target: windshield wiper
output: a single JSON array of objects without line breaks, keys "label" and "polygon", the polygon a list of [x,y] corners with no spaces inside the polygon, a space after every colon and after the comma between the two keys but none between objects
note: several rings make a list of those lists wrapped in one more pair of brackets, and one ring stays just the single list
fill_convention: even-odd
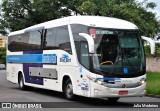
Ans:
[{"label": "windshield wiper", "polygon": [[100,70],[94,68],[94,72],[102,75],[106,75],[106,72],[108,76],[109,72],[107,72]]}]

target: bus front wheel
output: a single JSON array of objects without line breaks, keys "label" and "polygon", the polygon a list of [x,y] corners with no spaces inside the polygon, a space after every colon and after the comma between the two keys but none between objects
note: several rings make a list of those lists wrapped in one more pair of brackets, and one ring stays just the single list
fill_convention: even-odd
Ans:
[{"label": "bus front wheel", "polygon": [[26,88],[25,84],[24,86],[24,82],[23,75],[21,73],[19,76],[19,82],[18,80],[19,86],[19,87],[21,90],[25,90]]},{"label": "bus front wheel", "polygon": [[74,100],[75,96],[73,93],[73,87],[72,83],[70,79],[67,79],[67,82],[66,80],[64,89],[65,97],[69,100]]}]

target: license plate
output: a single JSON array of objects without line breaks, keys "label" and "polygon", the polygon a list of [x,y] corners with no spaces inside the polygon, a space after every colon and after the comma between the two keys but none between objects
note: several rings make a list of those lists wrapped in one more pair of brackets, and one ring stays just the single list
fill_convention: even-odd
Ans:
[{"label": "license plate", "polygon": [[128,94],[128,90],[120,90],[119,93],[119,95],[127,95]]}]

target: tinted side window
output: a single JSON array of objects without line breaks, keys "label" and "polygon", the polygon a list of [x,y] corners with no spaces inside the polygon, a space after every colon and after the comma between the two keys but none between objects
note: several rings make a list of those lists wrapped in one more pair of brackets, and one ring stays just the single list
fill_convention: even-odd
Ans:
[{"label": "tinted side window", "polygon": [[14,38],[16,36],[9,36],[8,39],[8,49],[9,51],[13,51],[15,45],[15,41],[16,42]]},{"label": "tinted side window", "polygon": [[68,27],[66,26],[60,26],[62,27],[52,28],[53,29],[38,30],[32,31],[28,33],[22,34],[11,36],[9,37],[8,44],[8,49],[11,51],[15,51],[32,50],[42,50],[57,49],[61,49],[71,54],[72,54],[70,40],[69,36]]},{"label": "tinted side window", "polygon": [[19,46],[13,50],[21,51],[22,50],[27,50],[29,45],[28,43],[29,39],[29,33],[24,33],[26,34],[18,35],[22,38],[21,39]]},{"label": "tinted side window", "polygon": [[41,43],[43,36],[43,31],[37,30],[39,31],[36,31],[30,32],[28,44],[30,45],[26,48],[28,49],[35,50],[37,50],[42,48],[42,43]]},{"label": "tinted side window", "polygon": [[72,54],[71,46],[70,41],[69,35],[68,28],[67,26],[60,26],[62,27],[57,27],[56,31],[57,29],[56,43],[56,47],[65,51],[71,54]]},{"label": "tinted side window", "polygon": [[22,34],[11,36],[8,38],[8,49],[11,51],[16,51],[31,50],[41,50],[45,44],[44,44],[43,40],[44,42],[44,37],[45,37],[44,35],[46,34],[46,30],[37,30],[35,31],[34,31]]},{"label": "tinted side window", "polygon": [[28,45],[29,35],[30,34],[26,33],[24,34],[23,34],[11,36],[8,38],[8,49],[11,51],[19,51],[27,49]]},{"label": "tinted side window", "polygon": [[47,32],[46,36],[45,45],[44,49],[47,50],[52,49],[56,49],[57,48],[56,45],[56,28],[51,28],[53,29],[48,29]]}]

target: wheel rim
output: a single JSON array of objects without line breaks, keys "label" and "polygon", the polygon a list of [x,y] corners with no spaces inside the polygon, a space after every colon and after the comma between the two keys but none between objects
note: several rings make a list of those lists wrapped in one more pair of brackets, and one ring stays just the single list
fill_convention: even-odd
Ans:
[{"label": "wheel rim", "polygon": [[73,87],[71,82],[69,82],[66,87],[66,93],[67,97],[71,97],[73,94]]}]

